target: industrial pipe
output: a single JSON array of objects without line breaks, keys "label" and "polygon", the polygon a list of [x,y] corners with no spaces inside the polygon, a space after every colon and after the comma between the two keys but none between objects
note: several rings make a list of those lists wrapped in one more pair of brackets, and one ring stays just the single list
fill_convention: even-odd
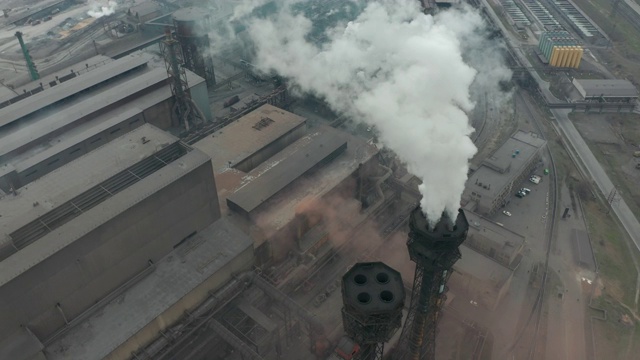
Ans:
[{"label": "industrial pipe", "polygon": [[[186,334],[182,334],[181,329],[185,327],[187,323],[199,317],[220,305],[221,301],[231,296],[235,293],[239,293],[245,285],[245,282],[250,282],[255,275],[252,271],[248,271],[238,275],[210,296],[193,311],[188,318],[168,329],[145,348],[143,352],[148,358],[159,359],[164,358],[164,354],[157,356],[157,354],[169,345],[176,346],[188,338],[190,334],[196,331],[202,324],[195,327]],[[175,333],[177,336],[170,336]]]}]

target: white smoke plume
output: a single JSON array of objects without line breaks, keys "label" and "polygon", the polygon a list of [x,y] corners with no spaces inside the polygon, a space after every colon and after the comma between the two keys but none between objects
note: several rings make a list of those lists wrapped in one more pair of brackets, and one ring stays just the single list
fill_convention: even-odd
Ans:
[{"label": "white smoke plume", "polygon": [[87,13],[90,17],[99,18],[105,16],[111,15],[111,14],[115,13],[117,7],[117,3],[111,0],[105,1],[98,1],[92,0],[89,4],[91,8]]},{"label": "white smoke plume", "polygon": [[473,51],[473,56],[491,56],[492,47],[481,49],[466,41],[474,39],[474,34],[484,30],[485,25],[479,14],[469,7],[444,11],[434,17],[421,13],[418,0],[379,0],[370,2],[355,20],[327,31],[328,41],[319,46],[308,41],[306,36],[312,29],[312,21],[290,11],[281,11],[272,17],[252,20],[248,29],[255,46],[254,65],[263,70],[277,72],[302,91],[324,98],[333,109],[354,119],[376,127],[380,134],[380,141],[395,152],[406,163],[409,170],[424,181],[419,190],[423,196],[421,207],[431,221],[438,220],[444,210],[455,216],[467,176],[469,160],[477,150],[469,137],[473,130],[465,113],[474,108],[468,91],[475,79],[481,80],[478,86],[497,89],[498,80],[507,80],[510,72],[497,61],[489,66],[480,59],[475,59],[479,70],[498,69],[481,74],[463,60],[463,51]]}]

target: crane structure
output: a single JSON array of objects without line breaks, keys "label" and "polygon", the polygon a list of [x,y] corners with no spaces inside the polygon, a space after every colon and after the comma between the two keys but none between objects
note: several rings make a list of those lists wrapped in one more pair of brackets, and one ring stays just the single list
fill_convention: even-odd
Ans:
[{"label": "crane structure", "polygon": [[191,98],[182,59],[182,54],[179,41],[173,38],[170,28],[165,30],[166,38],[160,44],[161,49],[165,62],[171,89],[175,102],[173,108],[173,114],[178,120],[178,126],[183,125],[186,131],[189,131],[191,126],[198,126],[203,124],[205,118],[200,110]]},{"label": "crane structure", "polygon": [[435,360],[435,349],[436,329],[441,310],[446,298],[446,283],[451,273],[451,269],[455,262],[462,257],[459,248],[466,238],[469,225],[463,210],[459,209],[456,219],[451,219],[445,211],[442,216],[435,224],[427,219],[420,206],[411,213],[410,220],[410,229],[407,244],[411,260],[416,263],[411,300],[407,316],[396,350],[394,359],[401,360]]}]

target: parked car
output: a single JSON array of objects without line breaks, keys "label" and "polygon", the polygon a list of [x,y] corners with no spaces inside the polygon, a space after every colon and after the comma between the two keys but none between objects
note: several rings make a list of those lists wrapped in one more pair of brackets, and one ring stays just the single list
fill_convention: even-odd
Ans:
[{"label": "parked car", "polygon": [[503,209],[503,214],[510,217],[511,216],[513,215],[508,211],[504,210]]},{"label": "parked car", "polygon": [[526,188],[522,188],[521,187],[520,192],[526,193],[524,194],[528,194],[532,191],[530,189]]},{"label": "parked car", "polygon": [[518,191],[520,192],[518,192],[514,195],[519,198],[522,198],[526,196],[526,194],[522,192]]}]

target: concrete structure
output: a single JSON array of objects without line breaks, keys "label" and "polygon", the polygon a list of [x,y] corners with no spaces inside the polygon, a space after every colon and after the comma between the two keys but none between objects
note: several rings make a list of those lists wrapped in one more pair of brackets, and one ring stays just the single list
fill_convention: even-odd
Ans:
[{"label": "concrete structure", "polygon": [[[240,213],[234,219],[250,230],[256,250],[256,257],[259,264],[284,260],[292,249],[300,253],[323,257],[331,247],[328,242],[327,229],[322,226],[322,221],[308,222],[302,220],[297,212],[299,205],[340,194],[342,199],[352,199],[359,202],[359,179],[365,179],[378,169],[376,160],[377,148],[361,139],[328,127],[321,126],[308,130],[305,119],[270,105],[264,105],[219,131],[197,142],[193,146],[212,156],[217,186],[224,213],[229,212]],[[326,151],[323,156],[319,151]]]},{"label": "concrete structure", "polygon": [[145,124],[43,176],[15,192],[3,195],[0,202],[0,307],[13,310],[0,313],[0,353],[0,358],[22,359],[38,353],[46,342],[85,316],[95,306],[154,269],[154,265],[184,239],[205,228],[220,216],[210,157],[181,143],[178,139],[150,125]]},{"label": "concrete structure", "polygon": [[545,140],[537,137],[532,133],[518,131],[499,148],[486,159],[482,163],[469,178],[462,196],[462,203],[465,209],[477,212],[482,215],[491,215],[506,204],[520,185],[540,162],[542,149],[546,144]]},{"label": "concrete structure", "polygon": [[520,263],[525,242],[525,237],[510,230],[475,213],[468,211],[464,211],[469,222],[469,231],[465,245],[475,251],[491,258],[502,265],[511,269],[516,269]]},{"label": "concrete structure", "polygon": [[584,101],[618,102],[630,102],[635,101],[638,97],[638,92],[636,87],[628,80],[614,79],[601,80],[587,79],[573,79],[572,83],[578,91]]},{"label": "concrete structure", "polygon": [[453,294],[463,294],[480,304],[494,311],[502,298],[508,291],[515,271],[476,251],[467,246],[460,246],[461,260],[456,263],[453,268],[453,273],[449,281],[449,285]]},{"label": "concrete structure", "polygon": [[167,332],[173,323],[184,317],[186,312],[198,313],[201,305],[204,301],[213,299],[211,294],[233,279],[233,275],[250,269],[253,259],[252,240],[227,220],[223,218],[205,228],[196,235],[183,242],[165,257],[154,265],[148,276],[117,294],[105,305],[81,321],[68,331],[55,338],[44,351],[48,359],[129,359],[132,354]]}]

